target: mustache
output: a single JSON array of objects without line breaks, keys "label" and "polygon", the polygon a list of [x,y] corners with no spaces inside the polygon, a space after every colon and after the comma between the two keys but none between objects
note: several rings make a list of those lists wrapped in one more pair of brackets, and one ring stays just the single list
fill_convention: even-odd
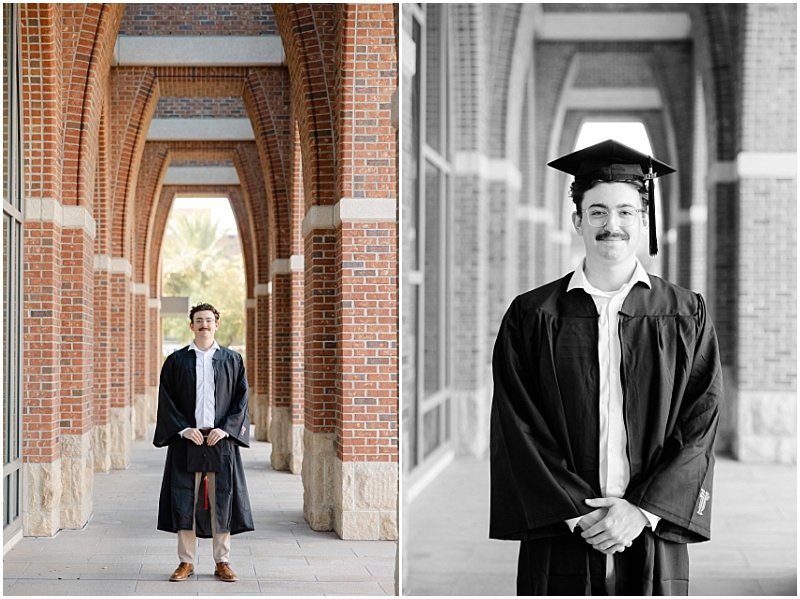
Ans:
[{"label": "mustache", "polygon": [[596,240],[601,241],[618,239],[619,240],[629,240],[629,235],[622,233],[618,233],[602,232],[596,236]]}]

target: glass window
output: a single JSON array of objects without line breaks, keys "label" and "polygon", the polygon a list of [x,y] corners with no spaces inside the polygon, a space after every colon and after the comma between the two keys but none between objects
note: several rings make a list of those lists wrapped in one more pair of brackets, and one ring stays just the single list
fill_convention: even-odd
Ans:
[{"label": "glass window", "polygon": [[23,215],[21,211],[23,194],[22,185],[21,101],[19,68],[18,5],[3,4],[3,321],[4,325],[3,344],[3,439],[4,543],[21,528],[20,510],[21,500],[20,474],[21,462],[21,321],[22,299],[21,295]]}]

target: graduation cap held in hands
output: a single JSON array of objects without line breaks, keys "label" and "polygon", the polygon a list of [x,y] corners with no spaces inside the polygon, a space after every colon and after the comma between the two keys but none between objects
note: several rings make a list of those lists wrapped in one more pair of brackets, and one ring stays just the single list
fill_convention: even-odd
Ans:
[{"label": "graduation cap held in hands", "polygon": [[658,250],[657,245],[655,221],[655,205],[654,178],[673,173],[675,169],[664,163],[614,140],[610,139],[577,151],[550,162],[548,166],[574,176],[576,181],[590,182],[595,181],[613,182],[618,181],[647,181],[648,194],[649,238],[649,255],[656,255]]}]

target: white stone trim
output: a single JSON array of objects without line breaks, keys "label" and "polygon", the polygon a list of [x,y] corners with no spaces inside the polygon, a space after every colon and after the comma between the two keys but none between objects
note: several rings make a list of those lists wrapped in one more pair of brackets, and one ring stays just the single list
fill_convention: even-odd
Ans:
[{"label": "white stone trim", "polygon": [[290,255],[290,270],[293,272],[304,272],[305,268],[304,261],[304,255]]},{"label": "white stone trim", "polygon": [[539,206],[529,205],[518,205],[517,216],[520,220],[526,220],[532,223],[538,223],[550,225],[554,224],[555,218],[551,211]]},{"label": "white stone trim", "polygon": [[110,270],[111,259],[110,256],[102,254],[96,254],[94,257],[94,271],[106,271]]},{"label": "white stone trim", "polygon": [[132,290],[135,295],[140,295],[149,296],[149,288],[147,284],[143,283],[132,283]]},{"label": "white stone trim", "polygon": [[454,165],[456,173],[462,175],[477,175],[482,179],[488,181],[503,182],[507,184],[510,189],[518,191],[522,186],[522,176],[518,168],[511,160],[490,158],[481,152],[475,151],[468,151],[455,153]]},{"label": "white stone trim", "polygon": [[42,198],[30,197],[26,199],[25,214],[25,222],[54,222],[57,226],[61,227],[63,222],[63,212],[61,204],[53,198]]},{"label": "white stone trim", "polygon": [[686,12],[660,12],[656,13],[630,12],[542,12],[536,28],[536,39],[551,41],[673,41],[691,39],[691,18]]},{"label": "white stone trim", "polygon": [[308,236],[312,231],[320,229],[335,229],[334,218],[334,207],[327,205],[315,205],[310,208],[303,220],[302,225],[302,233],[304,238]]},{"label": "white stone trim", "polygon": [[161,302],[160,298],[154,298],[150,297],[152,298],[148,298],[148,308],[153,309],[159,309],[160,311],[161,306]]},{"label": "white stone trim", "polygon": [[344,222],[350,223],[357,222],[396,222],[396,214],[397,206],[395,198],[352,198],[344,197],[334,207],[334,228]]},{"label": "white stone trim", "polygon": [[566,109],[589,110],[659,110],[663,108],[663,103],[659,90],[653,87],[649,88],[576,88],[572,87],[567,91],[564,103]]},{"label": "white stone trim", "polygon": [[83,206],[63,206],[63,229],[82,229],[86,231],[93,240],[96,235],[96,222],[87,209]]},{"label": "white stone trim", "polygon": [[245,305],[246,309],[254,309],[256,306],[256,300],[253,298],[247,298],[245,302]]},{"label": "white stone trim", "polygon": [[552,243],[566,247],[570,246],[572,242],[572,233],[568,231],[556,229],[552,229],[549,234],[549,239]]},{"label": "white stone trim", "polygon": [[273,290],[273,285],[272,281],[269,281],[266,286],[267,288],[267,295],[272,294]]},{"label": "white stone trim", "polygon": [[736,158],[737,171],[740,178],[797,178],[797,152],[740,152]]},{"label": "white stone trim", "polygon": [[267,295],[270,291],[268,284],[257,284],[254,286],[253,295],[256,296],[262,296]]},{"label": "white stone trim", "polygon": [[708,209],[707,205],[694,205],[688,208],[683,208],[678,211],[677,218],[677,224],[683,224],[702,225],[707,222],[708,214]]},{"label": "white stone trim", "polygon": [[256,140],[250,118],[155,118],[151,120],[147,134],[147,141],[223,141]]},{"label": "white stone trim", "polygon": [[162,182],[165,185],[240,185],[239,177],[235,167],[221,166],[169,166]]},{"label": "white stone trim", "polygon": [[281,274],[287,274],[291,272],[290,267],[290,263],[289,259],[275,259],[272,263],[270,270],[270,277]]},{"label": "white stone trim", "polygon": [[112,273],[123,273],[127,276],[130,277],[132,273],[132,265],[124,258],[111,258],[110,256],[103,254],[96,254],[94,257],[94,270],[99,271],[108,271]]},{"label": "white stone trim", "polygon": [[213,35],[149,36],[121,35],[117,38],[115,49],[116,66],[282,66],[286,60],[280,35],[265,35],[253,36],[233,35],[229,36]]},{"label": "white stone trim", "polygon": [[711,183],[723,183],[738,182],[737,164],[732,161],[717,161],[709,166],[708,178]]}]

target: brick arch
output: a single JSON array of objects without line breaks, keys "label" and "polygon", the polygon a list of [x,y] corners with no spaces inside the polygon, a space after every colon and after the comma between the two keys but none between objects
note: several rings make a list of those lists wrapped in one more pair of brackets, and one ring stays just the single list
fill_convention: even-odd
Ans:
[{"label": "brick arch", "polygon": [[734,5],[705,4],[699,5],[698,12],[693,13],[693,21],[697,21],[703,32],[695,35],[695,42],[700,50],[706,54],[708,61],[708,69],[704,76],[708,81],[707,96],[714,109],[708,112],[714,115],[716,128],[713,147],[718,161],[734,160],[739,149],[740,130],[737,113],[738,83],[737,63],[738,49],[741,45],[739,33],[743,17],[744,6]]},{"label": "brick arch", "polygon": [[114,69],[111,80],[111,93],[115,114],[112,124],[112,136],[113,144],[111,152],[112,166],[116,176],[112,189],[112,219],[111,226],[114,233],[111,243],[112,257],[129,259],[133,253],[133,209],[141,160],[145,149],[146,135],[160,96],[159,84],[153,68],[126,67]]},{"label": "brick arch", "polygon": [[248,298],[253,298],[253,285],[269,283],[269,268],[274,255],[274,244],[271,238],[275,230],[274,219],[269,209],[261,164],[261,154],[254,144],[238,144],[233,153],[234,164],[239,175],[243,195],[251,217],[250,222],[254,244],[253,279],[248,288]]},{"label": "brick arch", "polygon": [[288,71],[284,68],[259,68],[251,70],[247,78],[244,93],[244,101],[253,124],[266,188],[266,195],[269,207],[270,255],[276,258],[287,258],[290,254],[290,236],[288,182],[292,147],[291,126],[291,88]]},{"label": "brick arch", "polygon": [[335,127],[333,103],[329,90],[334,89],[334,7],[330,5],[286,4],[275,4],[273,8],[286,55],[290,76],[294,101],[296,105],[295,114],[299,129],[304,165],[303,173],[306,211],[313,205],[329,205],[335,203],[335,181],[332,175],[335,169],[334,131]]},{"label": "brick arch", "polygon": [[97,157],[97,138],[101,111],[106,89],[114,45],[124,9],[123,4],[65,4],[63,10],[63,24],[62,47],[64,63],[63,81],[64,115],[64,137],[62,205],[87,205],[91,213]]}]

